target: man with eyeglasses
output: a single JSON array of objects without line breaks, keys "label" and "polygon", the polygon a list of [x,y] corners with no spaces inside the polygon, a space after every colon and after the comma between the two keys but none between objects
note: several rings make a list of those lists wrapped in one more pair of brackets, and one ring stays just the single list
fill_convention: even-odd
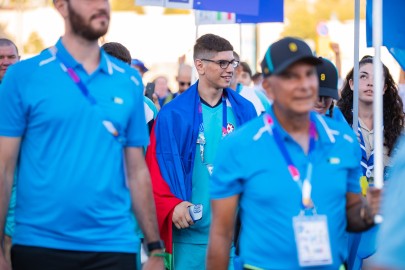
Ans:
[{"label": "man with eyeglasses", "polygon": [[249,120],[256,116],[255,110],[252,104],[229,88],[233,74],[239,62],[234,59],[232,45],[224,38],[211,34],[207,34],[198,39],[194,47],[194,63],[200,79],[186,91],[171,102],[163,107],[159,114],[151,135],[151,144],[147,152],[147,163],[150,168],[161,236],[165,240],[168,263],[177,270],[190,269],[205,269],[205,260],[211,216],[209,200],[209,181],[213,169],[212,162],[217,151],[217,147],[222,138]]}]

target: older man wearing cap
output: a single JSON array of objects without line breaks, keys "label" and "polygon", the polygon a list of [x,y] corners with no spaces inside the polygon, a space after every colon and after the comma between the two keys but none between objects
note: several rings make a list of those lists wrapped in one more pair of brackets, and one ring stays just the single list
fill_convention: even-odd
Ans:
[{"label": "older man wearing cap", "polygon": [[360,150],[355,135],[348,126],[324,117],[312,111],[318,96],[318,80],[315,66],[320,63],[319,59],[313,56],[309,46],[301,40],[293,38],[284,38],[269,47],[262,62],[262,68],[264,76],[263,86],[274,102],[268,113],[250,122],[223,141],[218,150],[211,182],[212,224],[210,234],[207,268],[219,270],[228,268],[228,254],[232,238],[236,209],[240,210],[241,229],[239,242],[240,256],[244,269],[329,269],[339,269],[345,259],[347,246],[345,229],[353,231],[361,231],[373,226],[373,218],[379,206],[379,192],[374,190],[370,200],[371,205],[362,199],[358,180],[361,174],[359,170]]}]

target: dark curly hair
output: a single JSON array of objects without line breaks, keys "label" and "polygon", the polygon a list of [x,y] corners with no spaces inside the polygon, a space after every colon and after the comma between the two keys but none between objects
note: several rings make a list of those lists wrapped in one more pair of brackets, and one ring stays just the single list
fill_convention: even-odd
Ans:
[{"label": "dark curly hair", "polygon": [[[388,155],[391,156],[395,143],[404,128],[404,122],[403,103],[398,93],[398,88],[391,75],[388,68],[383,64],[383,73],[385,78],[384,85],[386,90],[383,96],[383,108],[384,138],[384,144],[388,149]],[[341,98],[337,103],[337,105],[341,110],[345,118],[351,126],[353,123],[353,116],[352,112],[353,106],[353,93],[348,82],[353,79],[353,68],[347,75],[341,93]],[[366,64],[373,64],[373,57],[369,56],[364,56],[359,63],[359,67],[360,67]]]}]

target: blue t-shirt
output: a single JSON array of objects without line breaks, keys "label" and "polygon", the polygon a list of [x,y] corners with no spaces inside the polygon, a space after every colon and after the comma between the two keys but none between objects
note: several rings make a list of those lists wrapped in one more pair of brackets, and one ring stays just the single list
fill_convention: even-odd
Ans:
[{"label": "blue t-shirt", "polygon": [[[240,194],[239,207],[242,227],[240,235],[240,256],[245,264],[265,269],[300,269],[298,262],[297,250],[293,230],[293,218],[299,214],[302,196],[299,188],[290,175],[285,161],[273,137],[266,128],[265,119],[261,116],[248,123],[224,140],[220,145],[214,165],[215,169],[211,181],[211,198],[215,200]],[[331,266],[312,268],[308,266],[304,269],[338,269],[347,256],[346,219],[346,192],[360,193],[359,178],[361,174],[361,170],[358,165],[360,158],[360,148],[352,131],[348,126],[314,113],[310,114],[314,119],[318,136],[311,156],[313,164],[312,179],[312,198],[317,209],[318,214],[327,216],[333,262]],[[308,159],[301,147],[278,123],[271,108],[269,112],[275,122],[275,126],[279,129],[281,137],[294,163],[302,175],[306,174]]]},{"label": "blue t-shirt", "polygon": [[[131,216],[131,201],[124,174],[123,147],[142,147],[148,143],[148,138],[143,107],[143,87],[141,79],[136,71],[109,56],[102,49],[100,53],[100,65],[90,76],[84,69],[67,51],[59,39],[56,48],[68,66],[72,67],[79,76],[97,102],[97,105],[91,105],[67,73],[63,71],[59,61],[46,49],[40,55],[12,66],[0,88],[0,135],[10,137],[22,137],[18,171],[17,191],[18,197],[15,212],[16,225],[12,243],[17,244],[69,250],[90,251],[135,252],[139,241],[134,232],[134,222]],[[125,146],[117,141],[101,122],[107,119],[112,122],[126,139]]]},{"label": "blue t-shirt", "polygon": [[[202,107],[204,126],[204,134],[206,141],[204,152],[205,165],[201,161],[199,144],[196,145],[196,155],[194,160],[192,190],[192,197],[191,204],[203,204],[203,217],[193,225],[186,229],[179,230],[174,227],[173,241],[178,243],[207,244],[209,236],[209,229],[211,222],[211,214],[209,188],[210,186],[210,176],[206,164],[211,164],[212,164],[216,155],[219,143],[222,139],[222,124],[223,108],[222,104],[212,108],[202,103]],[[231,107],[227,106],[227,126],[230,134],[236,126],[236,121]]]},{"label": "blue t-shirt", "polygon": [[405,137],[403,136],[399,139],[398,150],[393,159],[393,165],[390,177],[386,184],[387,186],[383,196],[382,213],[385,221],[380,225],[380,229],[378,233],[378,247],[377,252],[373,258],[376,265],[385,267],[391,269],[405,269],[405,231],[404,227],[405,221],[405,212],[403,205],[405,194]]}]

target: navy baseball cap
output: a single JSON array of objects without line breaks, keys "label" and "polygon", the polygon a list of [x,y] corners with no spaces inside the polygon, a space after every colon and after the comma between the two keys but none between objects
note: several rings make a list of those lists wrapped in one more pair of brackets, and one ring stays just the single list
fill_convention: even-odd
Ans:
[{"label": "navy baseball cap", "polygon": [[340,99],[339,98],[338,89],[338,73],[337,69],[333,63],[326,59],[320,57],[319,59],[323,62],[321,64],[316,66],[319,82],[319,91],[318,95],[321,96],[331,97],[336,100]]},{"label": "navy baseball cap", "polygon": [[134,65],[140,67],[143,72],[147,72],[149,70],[144,64],[141,60],[137,59],[132,59],[131,64],[132,65]]},{"label": "navy baseball cap", "polygon": [[314,56],[309,46],[302,40],[297,38],[287,37],[275,42],[270,46],[266,52],[263,60],[261,64],[263,76],[266,77],[273,75],[278,75],[285,71],[289,67],[293,64],[297,62],[301,61],[315,65],[320,64],[321,60]]}]

